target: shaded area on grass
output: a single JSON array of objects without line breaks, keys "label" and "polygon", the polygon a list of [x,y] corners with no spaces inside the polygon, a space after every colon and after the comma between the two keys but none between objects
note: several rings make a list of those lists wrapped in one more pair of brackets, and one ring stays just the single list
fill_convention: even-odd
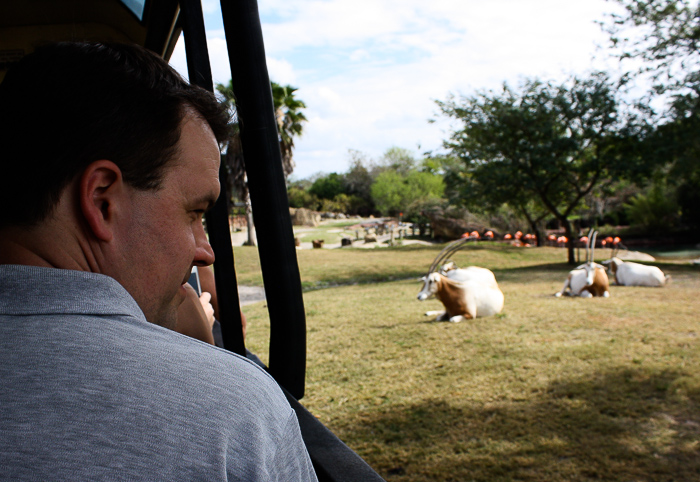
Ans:
[{"label": "shaded area on grass", "polygon": [[[431,398],[407,406],[393,405],[356,414],[348,424],[339,419],[336,425],[340,438],[363,442],[357,447],[369,463],[389,480],[471,480],[482,481],[531,480],[590,480],[687,481],[700,479],[700,377],[679,371],[653,371],[620,367],[601,374],[591,373],[574,379],[553,382],[542,393],[535,393],[528,399],[473,403],[442,398]],[[451,479],[440,478],[446,474],[453,474]]]}]

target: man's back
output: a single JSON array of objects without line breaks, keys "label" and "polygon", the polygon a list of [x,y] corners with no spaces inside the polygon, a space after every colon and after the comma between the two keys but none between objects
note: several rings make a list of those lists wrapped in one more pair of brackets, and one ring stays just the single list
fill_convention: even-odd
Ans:
[{"label": "man's back", "polygon": [[68,270],[0,265],[0,377],[4,384],[0,396],[0,478],[34,480],[316,480],[302,445],[296,418],[275,382],[255,365],[242,358],[188,338],[147,322],[137,304],[115,280],[105,276]]}]

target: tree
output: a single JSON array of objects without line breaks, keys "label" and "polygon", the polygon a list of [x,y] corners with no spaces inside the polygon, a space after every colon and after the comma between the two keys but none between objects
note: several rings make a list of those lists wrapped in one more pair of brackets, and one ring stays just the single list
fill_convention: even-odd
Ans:
[{"label": "tree", "polygon": [[612,0],[624,8],[623,14],[610,14],[611,23],[602,23],[603,28],[610,36],[611,44],[618,49],[617,55],[621,60],[630,59],[640,59],[645,62],[635,73],[648,73],[654,81],[653,89],[657,94],[671,89],[676,91],[697,83],[699,79],[700,63],[700,8],[697,1],[681,0]]},{"label": "tree", "polygon": [[403,207],[404,192],[405,188],[403,177],[396,172],[388,170],[379,175],[371,187],[371,192],[374,203],[377,209],[383,214],[392,214],[400,211]]},{"label": "tree", "polygon": [[[308,121],[301,110],[306,107],[305,102],[295,98],[294,94],[298,89],[289,85],[283,86],[271,81],[271,88],[278,127],[278,134],[285,176],[289,176],[293,171],[294,165],[293,158],[294,138],[302,135],[304,123]],[[238,119],[235,113],[235,97],[233,91],[232,80],[227,85],[217,84],[216,89],[223,98],[223,102],[232,110],[233,135],[238,136]]]},{"label": "tree", "polygon": [[294,167],[293,155],[294,143],[294,138],[302,136],[303,130],[303,125],[307,120],[301,110],[307,107],[304,102],[294,97],[294,94],[298,89],[289,85],[283,86],[271,81],[272,93],[278,127],[280,146],[285,176],[289,176],[292,172]]},{"label": "tree", "polygon": [[[246,215],[248,230],[248,245],[255,246],[255,234],[250,199],[248,191],[244,160],[232,81],[226,85],[217,83],[216,89],[221,96],[223,102],[231,112],[230,137],[224,144],[222,158],[227,174],[227,184],[232,195],[236,195],[246,206]],[[294,137],[302,134],[305,116],[299,111],[306,107],[302,100],[295,99],[293,94],[297,89],[290,86],[284,86],[271,82],[275,112],[278,125],[278,132],[284,172],[286,177],[292,173],[294,166],[292,153],[294,145]]]},{"label": "tree", "polygon": [[229,138],[225,141],[222,151],[222,161],[226,174],[226,180],[229,192],[232,198],[237,197],[244,203],[246,212],[246,223],[248,227],[248,239],[246,244],[254,247],[256,239],[252,211],[248,189],[246,173],[235,101],[231,80],[228,85],[217,84],[216,89],[222,97],[222,101],[227,107],[231,113],[230,130]]},{"label": "tree", "polygon": [[675,197],[681,211],[680,220],[684,225],[696,229],[700,229],[700,211],[697,207],[700,203],[700,139],[697,135],[700,131],[700,83],[695,85],[690,93],[675,95],[669,111],[669,120],[658,126],[645,143],[643,152],[660,166],[659,173],[667,179],[667,184],[676,186],[668,195]]},{"label": "tree", "polygon": [[374,213],[375,209],[371,194],[371,189],[374,179],[368,167],[369,163],[365,155],[358,151],[354,150],[349,150],[350,160],[350,167],[343,177],[344,190],[352,198],[351,209],[354,214],[369,215]]},{"label": "tree", "polygon": [[394,215],[400,212],[406,212],[407,218],[420,210],[422,206],[440,199],[444,192],[444,184],[441,177],[426,172],[412,171],[405,176],[395,171],[388,170],[379,174],[371,188],[372,197],[377,208],[383,215]]},{"label": "tree", "polygon": [[540,203],[559,221],[569,239],[568,261],[575,264],[574,241],[577,233],[573,233],[570,217],[581,201],[597,185],[611,182],[617,176],[623,176],[635,159],[624,155],[627,140],[636,133],[636,126],[618,108],[615,88],[605,75],[598,73],[586,79],[573,78],[560,86],[532,79],[524,81],[517,92],[504,84],[501,93],[483,92],[457,100],[453,97],[438,104],[443,114],[455,119],[462,125],[454,131],[444,145],[463,161],[465,170],[463,178],[470,186],[479,186],[475,193],[494,203],[503,202],[508,195],[512,201],[523,208],[530,202]]},{"label": "tree", "polygon": [[700,201],[700,143],[697,139],[700,126],[700,4],[695,0],[613,0],[625,8],[623,14],[611,16],[612,23],[603,24],[620,59],[637,59],[643,61],[642,67],[632,73],[637,76],[649,75],[652,81],[651,96],[665,95],[667,109],[658,117],[653,135],[649,136],[642,149],[646,157],[662,166],[671,184],[677,185],[676,197],[681,209],[681,218],[685,224],[700,229],[700,216],[696,207]]},{"label": "tree", "polygon": [[287,191],[288,199],[290,207],[297,208],[305,208],[313,210],[317,210],[320,204],[320,202],[318,198],[308,192],[311,183],[307,180],[303,180],[299,181],[293,181],[288,183]]},{"label": "tree", "polygon": [[391,170],[403,176],[407,176],[412,170],[416,169],[417,163],[411,152],[407,149],[398,147],[391,147],[384,153],[377,166],[380,171],[387,170]]},{"label": "tree", "polygon": [[331,200],[338,195],[345,193],[342,176],[336,173],[331,173],[325,176],[320,177],[312,184],[308,191],[310,194],[314,195],[320,199],[324,199]]},{"label": "tree", "polygon": [[507,206],[526,220],[530,227],[530,231],[536,236],[538,245],[542,245],[543,239],[541,228],[542,221],[551,214],[538,198],[523,190],[513,189],[513,185],[502,177],[501,166],[494,164],[490,166],[482,166],[478,173],[478,178],[475,172],[465,170],[462,163],[458,164],[445,164],[444,177],[447,192],[452,204],[464,206],[472,211],[494,213],[499,212],[503,206]]},{"label": "tree", "polygon": [[640,193],[634,196],[629,202],[624,205],[628,216],[633,223],[644,227],[652,231],[667,231],[676,224],[676,219],[678,215],[678,205],[670,194],[668,188],[663,180],[658,180],[652,183],[646,194]]}]

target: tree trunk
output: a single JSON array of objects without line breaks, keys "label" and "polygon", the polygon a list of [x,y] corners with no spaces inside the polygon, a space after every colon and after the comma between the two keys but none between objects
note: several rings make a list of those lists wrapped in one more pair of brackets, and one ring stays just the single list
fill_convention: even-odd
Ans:
[{"label": "tree trunk", "polygon": [[541,234],[541,230],[540,230],[538,225],[536,223],[534,227],[533,225],[533,233],[536,237],[536,247],[540,247],[544,246],[544,240]]},{"label": "tree trunk", "polygon": [[530,225],[531,232],[535,235],[536,239],[536,246],[540,247],[544,245],[544,241],[541,235],[541,230],[539,227],[541,219],[535,220],[531,220],[528,216],[528,221]]},{"label": "tree trunk", "polygon": [[257,246],[256,241],[255,226],[253,220],[253,216],[251,203],[249,197],[246,197],[245,203],[246,215],[246,219],[248,234],[248,239],[245,244],[248,246]]},{"label": "tree trunk", "polygon": [[517,207],[525,217],[528,222],[530,226],[531,231],[536,237],[536,245],[539,247],[544,245],[544,241],[541,236],[541,231],[539,228],[540,222],[544,219],[545,215],[543,215],[535,219],[531,216],[528,210],[522,206]]},{"label": "tree trunk", "polygon": [[575,250],[575,241],[571,224],[567,217],[563,217],[565,218],[560,218],[560,220],[564,226],[565,231],[565,235],[567,239],[568,263],[572,265],[576,265]]}]

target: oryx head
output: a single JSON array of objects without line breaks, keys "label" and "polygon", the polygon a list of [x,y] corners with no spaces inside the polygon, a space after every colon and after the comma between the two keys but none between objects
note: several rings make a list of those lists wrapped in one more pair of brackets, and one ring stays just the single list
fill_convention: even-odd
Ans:
[{"label": "oryx head", "polygon": [[[470,238],[462,238],[447,245],[438,255],[431,264],[428,273],[420,279],[424,283],[422,288],[418,295],[418,299],[422,301],[434,295],[437,290],[437,284],[440,278],[440,274],[436,272],[437,268],[450,256],[464,245],[464,243],[470,240]],[[448,271],[457,267],[451,260],[443,265],[443,269]]]},{"label": "oryx head", "polygon": [[440,280],[441,275],[437,272],[430,273],[422,278],[424,283],[422,288],[417,297],[418,300],[421,301],[428,299],[432,297],[437,293],[438,287]]}]

